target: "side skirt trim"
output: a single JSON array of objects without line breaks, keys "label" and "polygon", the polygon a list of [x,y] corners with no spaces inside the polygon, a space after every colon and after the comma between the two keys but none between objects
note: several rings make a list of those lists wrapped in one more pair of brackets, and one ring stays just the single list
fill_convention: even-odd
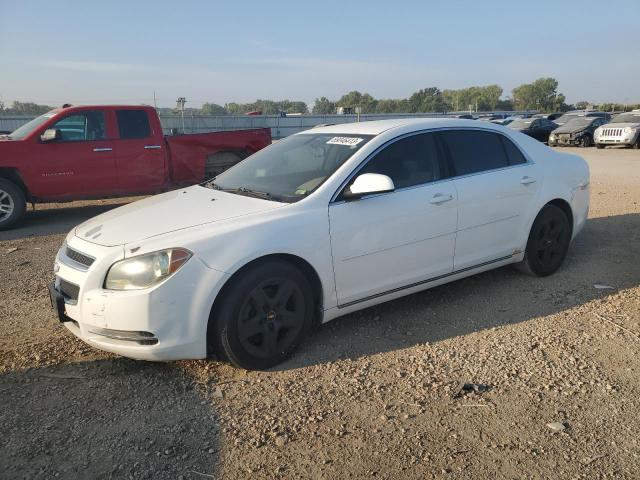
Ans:
[{"label": "side skirt trim", "polygon": [[495,263],[507,260],[513,257],[515,255],[508,255],[503,257],[502,257],[458,270],[438,276],[429,278],[424,280],[383,292],[365,297],[361,299],[338,305],[337,308],[345,308],[380,297],[399,292],[403,290],[410,289],[421,285],[439,280],[462,273]]}]

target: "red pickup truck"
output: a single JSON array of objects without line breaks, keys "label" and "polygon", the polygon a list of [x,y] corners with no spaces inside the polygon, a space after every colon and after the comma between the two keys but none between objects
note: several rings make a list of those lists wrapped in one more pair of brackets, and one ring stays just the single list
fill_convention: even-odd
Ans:
[{"label": "red pickup truck", "polygon": [[73,106],[53,110],[33,120],[6,136],[0,136],[0,230],[10,227],[24,215],[26,203],[90,199],[155,193],[204,181],[271,143],[270,129],[261,129],[164,136],[159,118],[154,108],[145,106]]}]

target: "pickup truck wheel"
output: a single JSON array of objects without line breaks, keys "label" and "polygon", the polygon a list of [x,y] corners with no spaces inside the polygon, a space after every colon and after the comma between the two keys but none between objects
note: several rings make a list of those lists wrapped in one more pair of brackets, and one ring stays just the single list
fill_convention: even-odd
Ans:
[{"label": "pickup truck wheel", "polygon": [[221,306],[217,311],[214,320],[215,324],[213,330],[217,338],[209,339],[221,347],[226,358],[237,367],[253,370],[263,370],[282,362],[289,357],[310,331],[314,316],[314,303],[311,285],[304,274],[294,266],[287,262],[269,260],[258,264],[241,273],[225,291]]},{"label": "pickup truck wheel", "polygon": [[26,209],[26,202],[25,197],[21,189],[11,181],[1,178],[0,179],[0,231],[9,228],[23,217]]},{"label": "pickup truck wheel", "polygon": [[205,181],[218,175],[247,157],[246,152],[220,152],[207,157],[205,165]]},{"label": "pickup truck wheel", "polygon": [[548,204],[542,208],[533,223],[528,240],[523,261],[516,265],[518,269],[526,273],[537,276],[547,276],[556,272],[565,259],[571,239],[571,228],[566,214],[557,206]]}]

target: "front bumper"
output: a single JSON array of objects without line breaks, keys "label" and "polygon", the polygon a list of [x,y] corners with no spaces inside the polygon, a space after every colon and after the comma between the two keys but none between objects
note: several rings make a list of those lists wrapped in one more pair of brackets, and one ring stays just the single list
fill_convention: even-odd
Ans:
[{"label": "front bumper", "polygon": [[[157,361],[185,359],[198,359],[206,357],[206,334],[209,315],[215,296],[228,277],[226,273],[211,269],[194,256],[175,274],[163,282],[148,289],[128,291],[115,291],[102,288],[108,268],[116,261],[124,257],[122,247],[101,247],[74,237],[69,244],[76,250],[95,258],[95,262],[86,270],[75,268],[71,262],[65,261],[64,251],[59,252],[56,262],[56,281],[50,288],[51,299],[59,318],[68,330],[85,342],[100,349],[134,359]],[[77,286],[77,299],[66,297],[61,282]]]}]

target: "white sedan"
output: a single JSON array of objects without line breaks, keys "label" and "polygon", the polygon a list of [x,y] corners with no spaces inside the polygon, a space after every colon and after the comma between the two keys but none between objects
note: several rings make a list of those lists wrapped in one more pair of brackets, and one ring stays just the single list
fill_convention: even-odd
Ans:
[{"label": "white sedan", "polygon": [[98,348],[132,358],[151,360],[200,359],[215,355],[246,369],[262,369],[275,365],[291,354],[315,325],[369,306],[511,263],[537,276],[553,274],[563,263],[570,243],[586,222],[589,200],[589,169],[579,156],[556,152],[524,134],[494,124],[455,119],[401,119],[337,125],[307,130],[265,148],[213,179],[199,185],[154,196],[108,212],[83,223],[69,233],[55,260],[55,281],[49,288],[52,302],[65,326],[79,338]]}]

